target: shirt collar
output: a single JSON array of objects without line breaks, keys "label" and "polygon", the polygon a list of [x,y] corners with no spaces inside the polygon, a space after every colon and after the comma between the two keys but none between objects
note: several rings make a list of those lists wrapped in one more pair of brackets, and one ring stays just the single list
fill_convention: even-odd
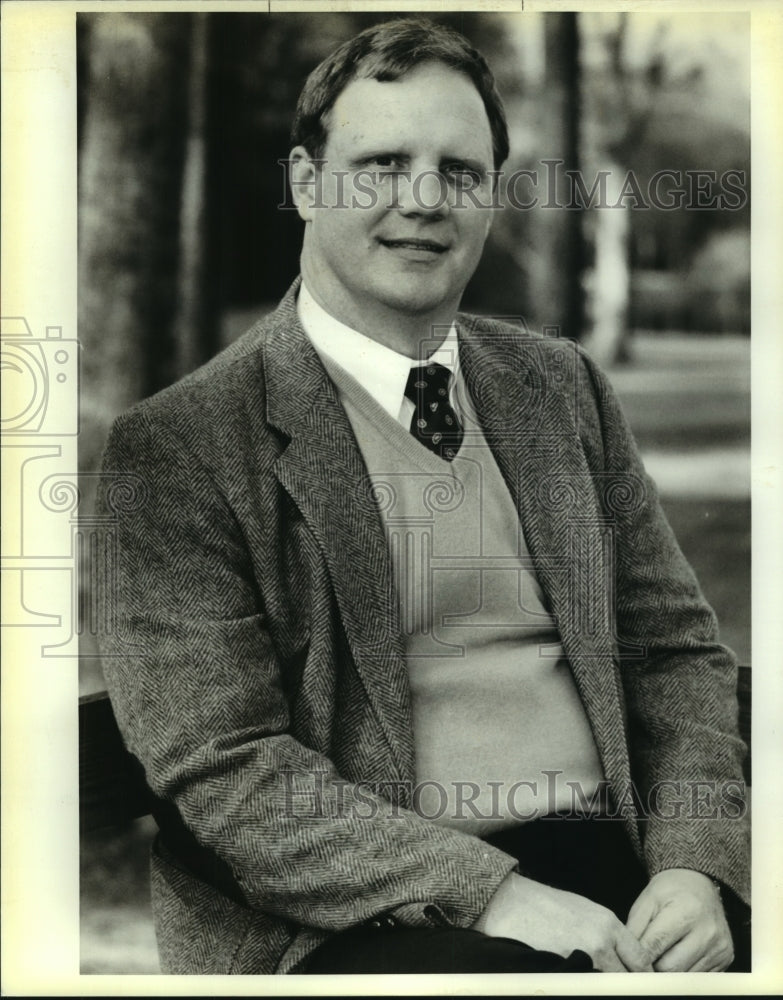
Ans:
[{"label": "shirt collar", "polygon": [[[347,372],[393,417],[398,418],[410,369],[420,363],[385,346],[335,319],[317,303],[303,282],[298,295],[297,309],[300,322],[316,350],[331,359]],[[428,360],[441,364],[457,376],[459,365],[457,331],[453,322],[442,343]]]}]

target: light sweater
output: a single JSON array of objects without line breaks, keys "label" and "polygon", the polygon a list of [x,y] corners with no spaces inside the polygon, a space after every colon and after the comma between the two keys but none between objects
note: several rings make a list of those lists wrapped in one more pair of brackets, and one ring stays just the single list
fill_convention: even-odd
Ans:
[{"label": "light sweater", "polygon": [[391,553],[412,695],[417,788],[413,806],[428,818],[479,834],[520,823],[555,810],[568,811],[581,801],[571,783],[575,783],[589,802],[604,779],[592,733],[528,552],[512,498],[477,423],[466,422],[466,436],[458,457],[450,464],[426,449],[337,363],[321,355],[351,423],[373,483]]}]

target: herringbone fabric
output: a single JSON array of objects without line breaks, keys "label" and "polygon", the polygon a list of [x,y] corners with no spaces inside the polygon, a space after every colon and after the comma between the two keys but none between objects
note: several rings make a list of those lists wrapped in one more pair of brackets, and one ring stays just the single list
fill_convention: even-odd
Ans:
[{"label": "herringbone fabric", "polygon": [[[327,936],[385,911],[406,926],[471,926],[516,860],[480,840],[421,818],[410,809],[414,767],[409,693],[388,549],[372,488],[344,410],[296,318],[295,285],[275,312],[207,366],[117,420],[107,447],[99,510],[116,528],[116,559],[101,584],[111,604],[102,645],[105,671],[120,729],[157,795],[170,802],[200,845],[231,870],[246,906],[156,858],[154,904],[164,972],[290,972]],[[731,655],[717,643],[715,620],[669,530],[619,408],[603,376],[581,352],[561,342],[526,336],[506,324],[460,316],[461,365],[486,436],[517,505],[539,580],[551,605],[616,803],[625,804],[631,779],[643,795],[657,783],[740,778],[743,747],[736,730],[735,668]],[[698,868],[748,897],[747,825],[729,817],[637,821],[628,797],[626,828],[651,872],[672,866]]]}]

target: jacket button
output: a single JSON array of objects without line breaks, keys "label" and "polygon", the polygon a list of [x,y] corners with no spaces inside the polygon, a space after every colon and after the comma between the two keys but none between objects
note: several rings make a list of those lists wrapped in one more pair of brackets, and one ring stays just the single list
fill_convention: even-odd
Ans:
[{"label": "jacket button", "polygon": [[387,914],[384,918],[384,924],[387,928],[391,929],[397,927],[397,922],[395,918]]},{"label": "jacket button", "polygon": [[380,929],[382,925],[380,920],[374,919],[369,922],[369,926],[374,929]]},{"label": "jacket button", "polygon": [[439,926],[447,926],[448,924],[439,908],[431,904],[424,907],[423,913],[426,919]]}]

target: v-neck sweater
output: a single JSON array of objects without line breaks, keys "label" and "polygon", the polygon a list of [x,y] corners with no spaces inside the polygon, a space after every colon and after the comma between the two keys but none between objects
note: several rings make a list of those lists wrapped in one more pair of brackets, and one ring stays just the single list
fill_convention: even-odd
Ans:
[{"label": "v-neck sweater", "polygon": [[416,765],[415,809],[428,818],[479,834],[513,826],[550,812],[597,808],[604,778],[593,735],[525,541],[516,507],[478,423],[467,422],[462,447],[451,464],[424,447],[339,365],[324,357],[367,467],[389,545],[410,683]]}]

